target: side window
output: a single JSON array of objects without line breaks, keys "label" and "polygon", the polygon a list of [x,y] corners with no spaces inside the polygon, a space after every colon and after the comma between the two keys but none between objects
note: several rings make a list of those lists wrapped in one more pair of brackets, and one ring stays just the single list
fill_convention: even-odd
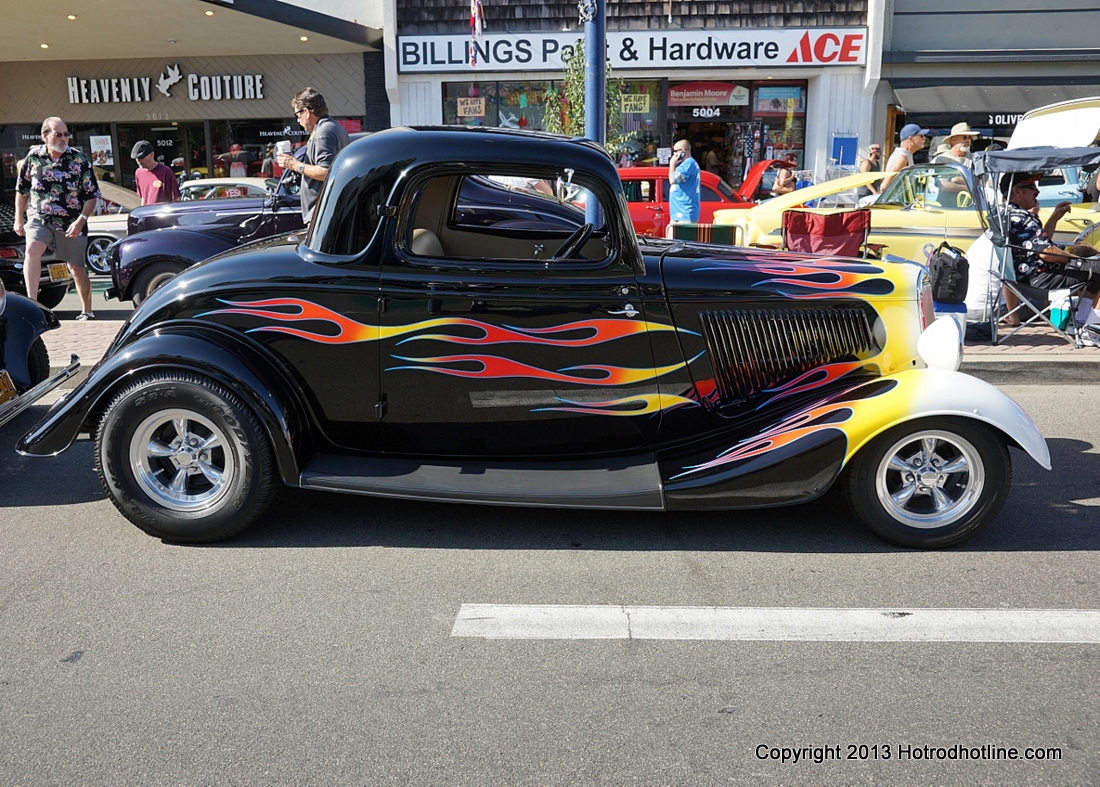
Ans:
[{"label": "side window", "polygon": [[611,252],[605,220],[607,213],[593,192],[572,180],[572,170],[567,177],[531,178],[501,173],[436,175],[418,184],[398,212],[409,217],[402,246],[414,256],[458,261],[473,260],[506,264],[517,264],[598,261],[606,259]]},{"label": "side window", "polygon": [[628,202],[647,202],[651,201],[652,187],[652,182],[647,180],[623,180],[624,191]]},{"label": "side window", "polygon": [[573,232],[584,223],[583,208],[574,195],[565,195],[564,201],[555,197],[555,185],[544,179],[492,175],[466,177],[462,179],[451,223],[456,228],[479,228],[506,231],[548,232],[559,231]]},{"label": "side window", "polygon": [[1054,170],[1042,176],[1038,182],[1039,187],[1057,187],[1065,185],[1065,178],[1061,170]]},{"label": "side window", "polygon": [[670,185],[667,178],[661,180],[661,201],[666,203],[669,201]]},{"label": "side window", "polygon": [[706,202],[721,202],[722,198],[716,191],[704,185],[701,185],[701,201]]}]

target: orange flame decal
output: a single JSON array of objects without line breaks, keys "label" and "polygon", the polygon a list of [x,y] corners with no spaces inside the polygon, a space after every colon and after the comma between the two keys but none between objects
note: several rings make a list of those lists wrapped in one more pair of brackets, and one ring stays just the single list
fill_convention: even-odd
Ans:
[{"label": "orange flame decal", "polygon": [[[319,321],[331,322],[338,329],[334,335],[279,325],[254,327],[248,332],[275,332],[325,344],[339,344],[376,341],[413,333],[399,343],[428,339],[458,344],[483,345],[509,343],[575,347],[591,346],[648,332],[677,331],[691,334],[695,332],[669,325],[644,321],[599,319],[579,321],[558,326],[528,329],[495,325],[465,318],[435,318],[401,326],[382,327],[361,323],[313,302],[292,298],[281,298],[247,302],[222,301],[230,307],[196,315],[238,314],[284,322]],[[481,333],[474,336],[419,332],[443,327],[472,329]]]},{"label": "orange flame decal", "polygon": [[632,416],[652,414],[685,406],[699,406],[698,402],[681,396],[656,393],[649,393],[610,401],[582,403],[563,400],[568,406],[538,408],[532,412],[555,411],[595,415]]},{"label": "orange flame decal", "polygon": [[853,413],[851,404],[847,402],[836,402],[811,408],[792,415],[761,434],[737,444],[709,462],[685,468],[683,472],[675,476],[672,480],[761,455],[791,444],[804,437],[829,429],[836,429],[837,425],[850,419]]},{"label": "orange flame decal", "polygon": [[[393,356],[398,360],[407,361],[411,365],[392,367],[386,370],[420,370],[461,377],[489,379],[512,378],[527,378],[582,385],[615,386],[628,385],[651,380],[684,368],[687,364],[683,362],[653,369],[638,369],[600,365],[585,365],[570,367],[557,371],[545,370],[514,360],[497,356],[471,355],[455,355],[451,356],[416,358]],[[452,368],[442,364],[470,364],[476,368]],[[594,376],[576,375],[568,372],[591,372]]]}]

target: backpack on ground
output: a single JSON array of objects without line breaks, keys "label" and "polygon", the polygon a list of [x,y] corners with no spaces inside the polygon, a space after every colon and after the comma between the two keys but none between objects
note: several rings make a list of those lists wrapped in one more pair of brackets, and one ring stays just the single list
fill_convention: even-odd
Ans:
[{"label": "backpack on ground", "polygon": [[945,303],[963,303],[966,298],[969,280],[969,263],[962,250],[944,241],[938,248],[929,255],[927,266],[930,272],[933,300]]}]

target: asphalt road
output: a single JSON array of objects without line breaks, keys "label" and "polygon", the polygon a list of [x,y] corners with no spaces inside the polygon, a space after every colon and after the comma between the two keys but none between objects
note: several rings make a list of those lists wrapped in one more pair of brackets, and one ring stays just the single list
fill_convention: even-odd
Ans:
[{"label": "asphalt road", "polygon": [[[97,483],[87,440],[54,459],[26,459],[10,451],[17,435],[45,411],[37,406],[0,434],[0,784],[656,785],[882,783],[1085,784],[1100,772],[1100,645],[1041,644],[477,639],[450,636],[461,604],[677,605],[722,607],[1100,609],[1096,556],[1100,543],[1100,427],[1090,424],[1092,387],[1019,386],[1006,390],[1026,406],[1048,437],[1055,469],[1046,473],[1016,450],[1013,495],[990,530],[962,548],[937,552],[905,551],[881,543],[848,515],[837,495],[800,507],[720,515],[572,512],[436,505],[287,491],[259,524],[234,541],[202,548],[170,546],[144,535],[116,514]],[[1044,760],[980,760],[983,748],[1041,748]],[[980,759],[948,759],[953,746],[964,746]]]}]

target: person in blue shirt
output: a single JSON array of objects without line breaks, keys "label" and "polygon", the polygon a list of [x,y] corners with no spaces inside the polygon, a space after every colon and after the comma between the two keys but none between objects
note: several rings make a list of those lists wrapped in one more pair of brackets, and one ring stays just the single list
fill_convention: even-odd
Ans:
[{"label": "person in blue shirt", "polygon": [[670,193],[669,198],[670,220],[667,237],[673,237],[673,225],[680,223],[697,223],[700,215],[700,167],[691,154],[691,143],[686,139],[681,139],[674,144],[669,166]]}]

